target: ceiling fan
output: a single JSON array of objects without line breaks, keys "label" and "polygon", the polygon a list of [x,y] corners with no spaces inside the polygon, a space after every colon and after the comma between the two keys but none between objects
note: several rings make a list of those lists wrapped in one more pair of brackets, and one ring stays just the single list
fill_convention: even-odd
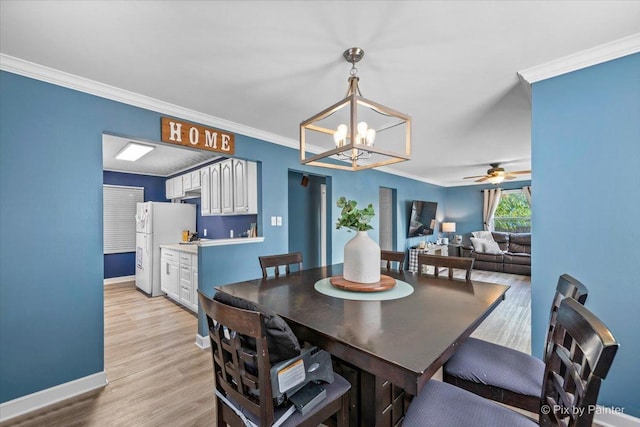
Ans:
[{"label": "ceiling fan", "polygon": [[475,180],[475,182],[483,182],[487,181],[493,184],[498,184],[505,180],[511,180],[516,178],[516,175],[526,174],[530,174],[532,170],[524,170],[520,171],[506,172],[504,168],[500,167],[500,163],[491,163],[486,175],[464,177],[463,179],[480,178]]}]

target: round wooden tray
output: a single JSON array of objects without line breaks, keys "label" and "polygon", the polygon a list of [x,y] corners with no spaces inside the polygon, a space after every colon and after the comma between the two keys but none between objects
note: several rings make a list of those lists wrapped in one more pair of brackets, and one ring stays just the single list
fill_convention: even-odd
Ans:
[{"label": "round wooden tray", "polygon": [[396,281],[394,278],[381,274],[379,282],[371,283],[363,283],[348,281],[342,276],[336,276],[330,277],[330,282],[332,286],[344,290],[358,292],[376,292],[388,290],[392,288],[396,285]]}]

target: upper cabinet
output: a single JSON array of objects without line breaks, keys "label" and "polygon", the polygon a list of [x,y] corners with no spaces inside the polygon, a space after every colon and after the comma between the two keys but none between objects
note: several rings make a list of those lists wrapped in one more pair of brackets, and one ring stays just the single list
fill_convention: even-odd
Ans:
[{"label": "upper cabinet", "polygon": [[221,187],[220,168],[220,164],[216,164],[210,167],[210,192],[208,196],[210,199],[210,206],[211,206],[209,214],[214,215],[218,215],[222,213],[221,199],[220,195]]},{"label": "upper cabinet", "polygon": [[211,215],[211,188],[210,171],[210,167],[208,166],[200,170],[201,188],[201,215]]},{"label": "upper cabinet", "polygon": [[202,171],[198,170],[166,180],[166,199],[172,199],[200,197],[201,179],[200,175]]},{"label": "upper cabinet", "polygon": [[183,176],[173,178],[169,179],[168,178],[165,184],[166,194],[166,199],[172,199],[181,198],[185,196],[185,192],[183,184]]},{"label": "upper cabinet", "polygon": [[228,159],[205,167],[199,170],[167,180],[166,185],[167,199],[173,199],[187,197],[195,193],[199,193],[201,200],[200,208],[202,216],[222,215],[257,214],[257,163],[236,159]]},{"label": "upper cabinet", "polygon": [[233,192],[234,188],[233,183],[233,159],[229,159],[219,163],[220,171],[220,177],[221,183],[220,196],[221,210],[223,214],[229,214],[234,213],[234,201]]},{"label": "upper cabinet", "polygon": [[[219,182],[219,190],[217,196],[215,193],[213,178],[212,180],[212,214],[257,214],[257,163],[248,161],[235,159],[228,159],[218,164]],[[213,207],[216,202],[214,198],[219,200],[219,208],[214,211]],[[212,179],[214,172],[212,168]]]}]

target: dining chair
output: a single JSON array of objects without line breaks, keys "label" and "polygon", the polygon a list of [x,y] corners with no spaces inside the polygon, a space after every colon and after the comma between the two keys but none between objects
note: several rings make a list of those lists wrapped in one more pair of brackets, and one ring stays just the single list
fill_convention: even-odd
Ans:
[{"label": "dining chair", "polygon": [[610,330],[589,310],[573,298],[564,298],[558,309],[551,350],[543,375],[543,386],[538,411],[539,423],[522,414],[463,389],[444,382],[430,380],[411,402],[404,419],[403,427],[459,426],[508,426],[512,427],[547,426],[585,427],[591,426],[595,412],[597,398],[602,380],[605,379],[619,346]]},{"label": "dining chair", "polygon": [[543,383],[544,367],[553,343],[552,339],[556,322],[557,311],[563,299],[569,297],[584,305],[588,295],[588,290],[586,286],[568,274],[564,274],[559,277],[554,298],[551,306],[549,324],[543,360],[514,349],[471,337],[462,344],[445,364],[443,368],[443,381],[465,389],[486,398],[535,413],[539,410]]},{"label": "dining chair", "polygon": [[419,274],[423,274],[423,266],[434,266],[434,277],[439,277],[439,268],[448,268],[448,275],[449,279],[453,279],[454,269],[461,269],[466,271],[465,280],[470,282],[471,278],[471,273],[475,260],[472,258],[435,255],[427,254],[418,254],[418,270]]},{"label": "dining chair", "polygon": [[[214,375],[218,426],[270,426],[281,421],[283,427],[298,426],[317,426],[335,415],[338,427],[347,427],[350,383],[336,373],[333,382],[322,384],[327,396],[304,415],[286,402],[279,406],[275,404],[271,372],[271,367],[277,363],[270,349],[280,349],[279,345],[272,345],[271,341],[275,336],[282,341],[288,335],[293,341],[291,345],[295,347],[297,343],[295,336],[283,319],[248,301],[235,297],[220,298],[219,291],[213,300],[198,290],[200,303],[206,315],[210,341]],[[284,353],[277,358],[287,357]]]},{"label": "dining chair", "polygon": [[276,255],[262,256],[259,257],[260,265],[262,270],[263,278],[267,278],[267,268],[273,267],[276,278],[280,275],[279,266],[286,266],[286,275],[290,275],[290,265],[294,264],[298,264],[298,271],[302,270],[303,256],[301,252],[295,252],[293,253],[289,253]]},{"label": "dining chair", "polygon": [[381,250],[381,261],[386,261],[386,269],[391,271],[392,262],[397,262],[397,269],[400,270],[404,269],[405,256],[405,252],[397,251],[391,251]]}]

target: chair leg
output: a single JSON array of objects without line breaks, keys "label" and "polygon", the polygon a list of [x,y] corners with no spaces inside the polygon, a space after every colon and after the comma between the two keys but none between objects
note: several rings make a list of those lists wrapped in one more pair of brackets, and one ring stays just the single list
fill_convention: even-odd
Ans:
[{"label": "chair leg", "polygon": [[340,411],[336,414],[337,416],[337,427],[349,427],[349,396],[346,392],[341,399],[342,403]]}]

